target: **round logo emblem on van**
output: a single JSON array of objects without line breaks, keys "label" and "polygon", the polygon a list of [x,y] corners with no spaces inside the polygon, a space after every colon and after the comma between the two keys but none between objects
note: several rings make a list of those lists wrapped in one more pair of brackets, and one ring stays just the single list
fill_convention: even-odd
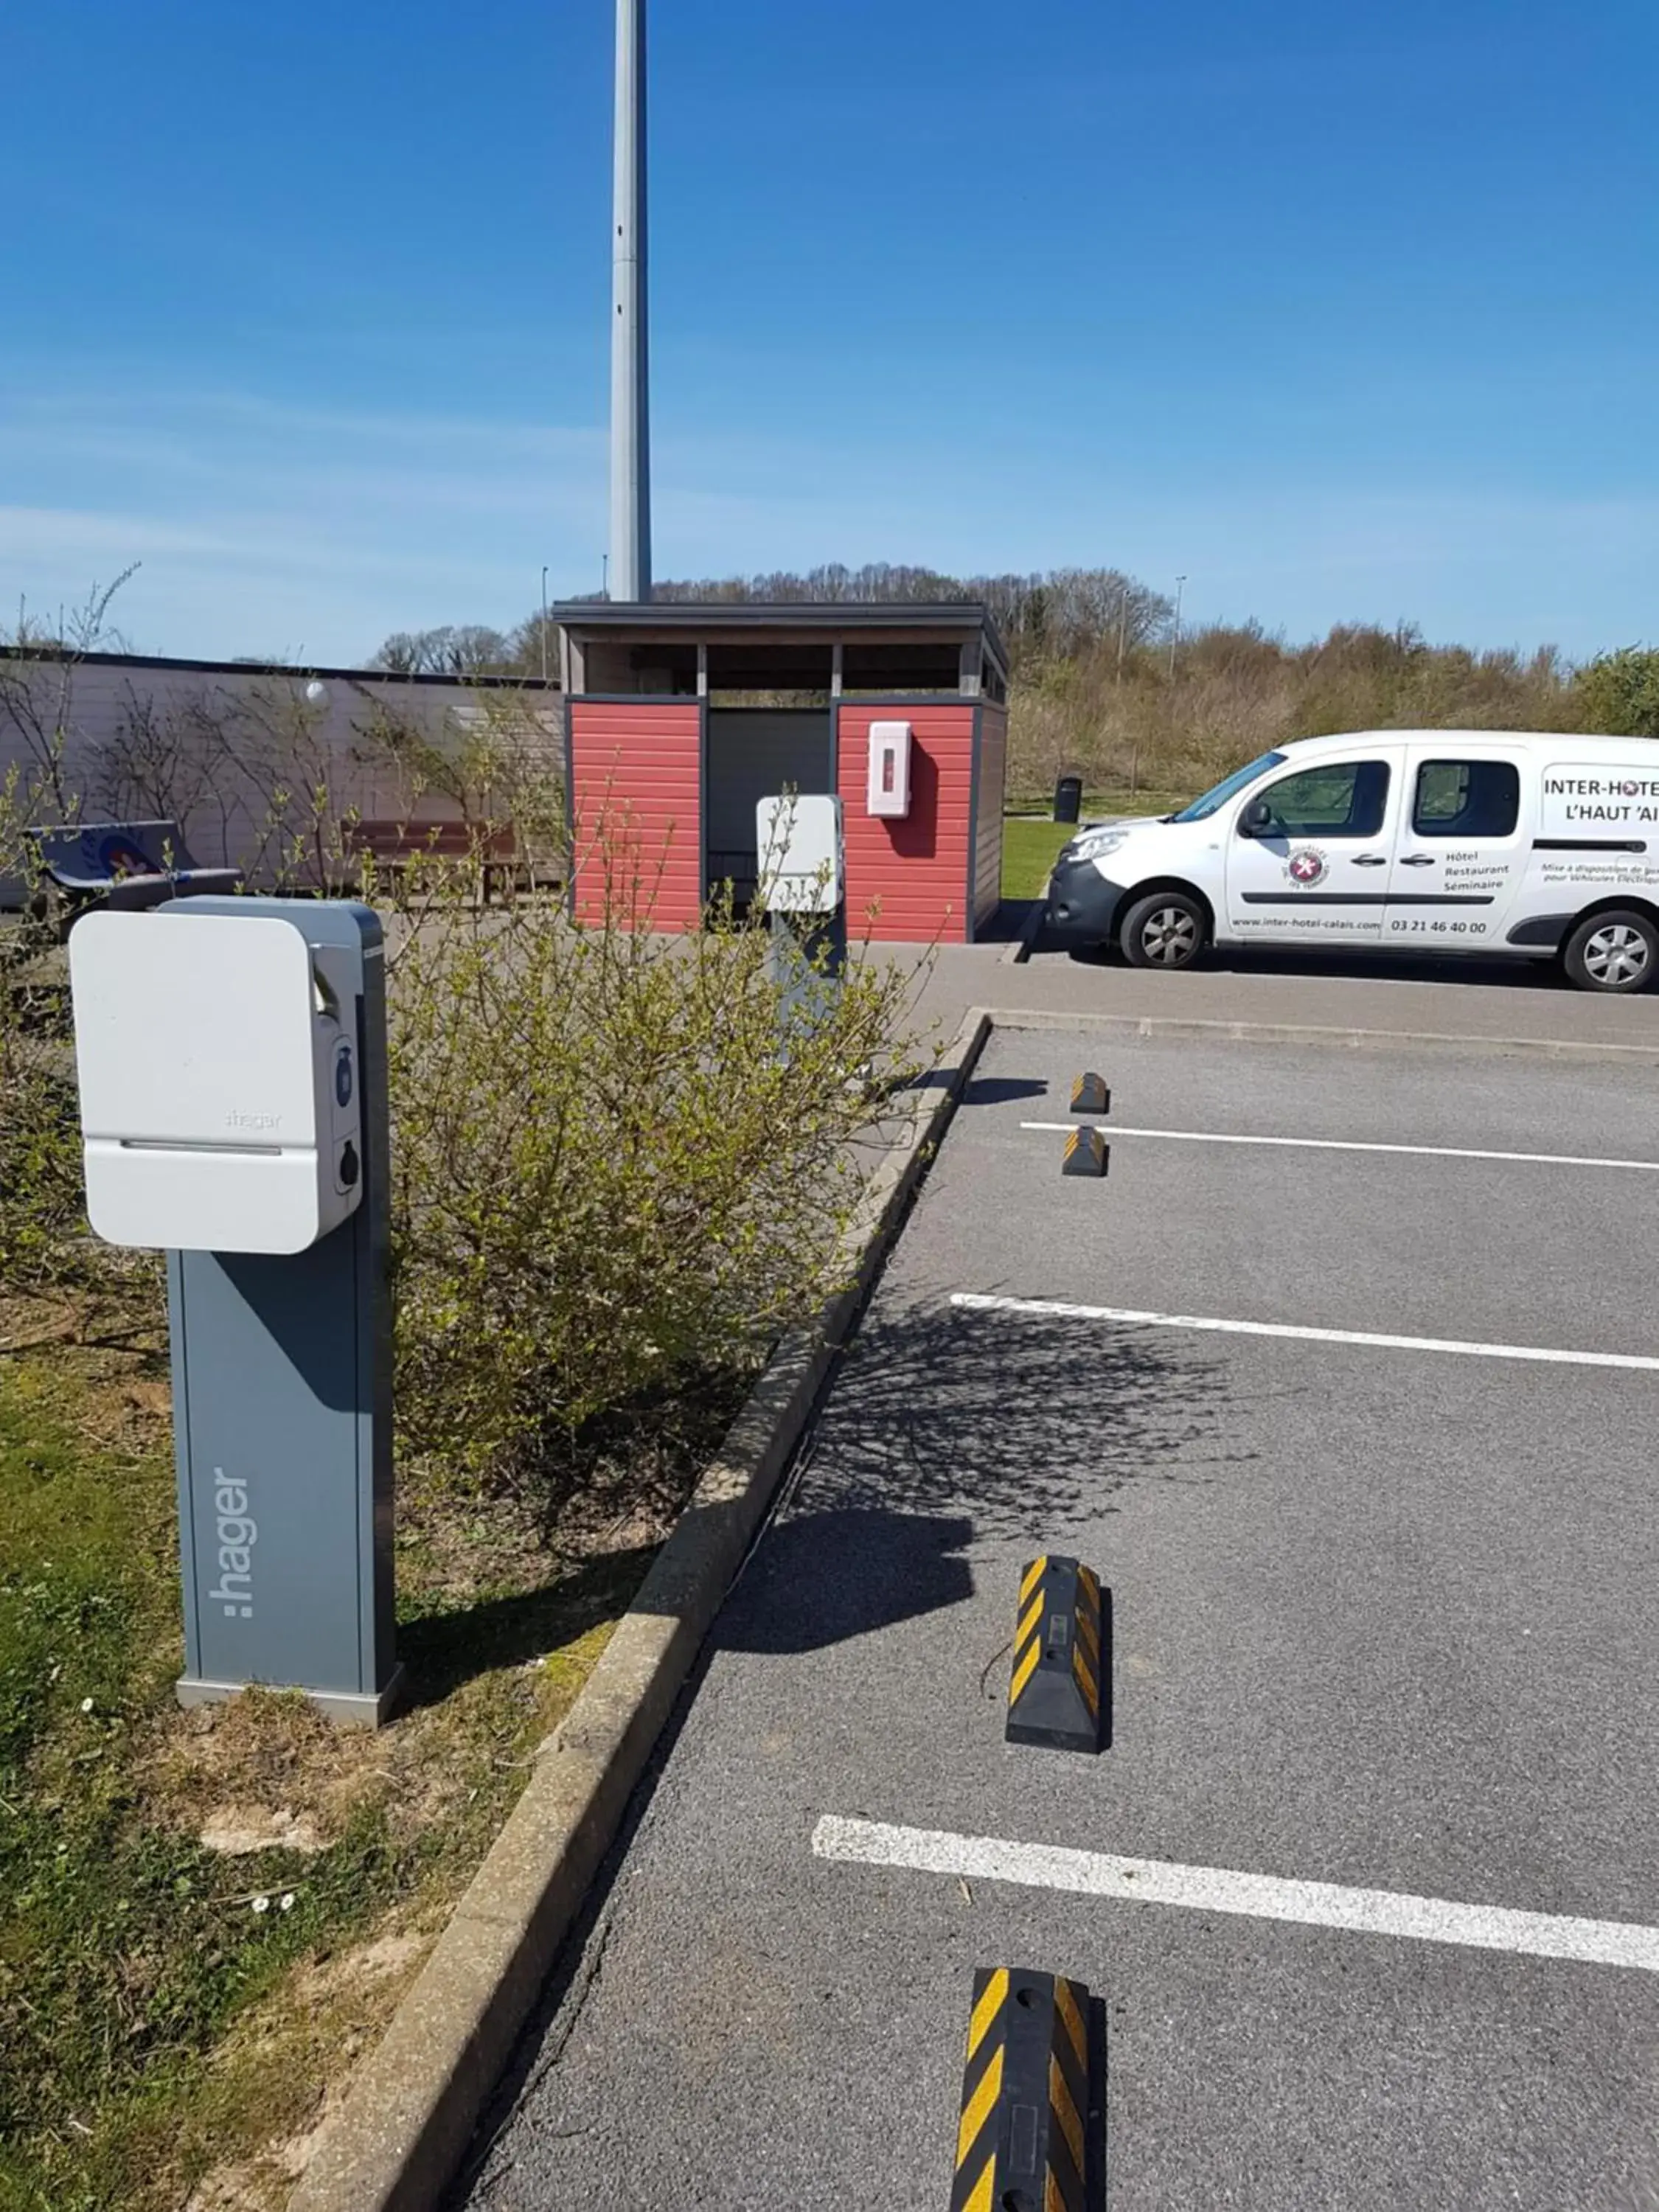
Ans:
[{"label": "round logo emblem on van", "polygon": [[1328,862],[1322,853],[1313,848],[1304,848],[1291,854],[1287,863],[1287,873],[1291,881],[1301,888],[1311,888],[1323,880],[1328,872]]}]

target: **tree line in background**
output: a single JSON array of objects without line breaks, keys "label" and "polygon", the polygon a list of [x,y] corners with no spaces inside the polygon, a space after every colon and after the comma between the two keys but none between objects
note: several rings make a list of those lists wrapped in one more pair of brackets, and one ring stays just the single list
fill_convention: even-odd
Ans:
[{"label": "tree line in background", "polygon": [[[979,602],[989,608],[1012,659],[1010,792],[1035,798],[1060,773],[1081,772],[1091,790],[1188,793],[1254,754],[1296,737],[1374,727],[1563,728],[1659,738],[1659,650],[1634,645],[1607,652],[1578,666],[1547,646],[1532,653],[1429,644],[1413,625],[1338,624],[1322,638],[1297,645],[1254,623],[1204,625],[1177,634],[1172,601],[1121,570],[1107,568],[957,578],[923,567],[878,563],[658,584],[654,595],[669,602],[833,604]],[[370,664],[389,672],[558,679],[557,641],[538,607],[512,631],[472,623],[392,635]],[[23,684],[66,686],[75,661],[90,649],[120,647],[106,616],[125,575],[55,629],[21,622],[9,644],[37,665],[0,666],[0,720],[21,729],[33,714],[55,728],[66,720],[60,698],[24,700]],[[175,740],[171,731],[143,733],[144,762]]]},{"label": "tree line in background", "polygon": [[[653,598],[667,603],[771,604],[977,603],[987,606],[1017,660],[1028,651],[1074,653],[1104,637],[1128,648],[1153,643],[1170,631],[1174,602],[1121,571],[1068,569],[1040,574],[957,578],[925,568],[872,562],[856,569],[833,563],[804,573],[777,571],[749,577],[657,582]],[[555,681],[559,670],[553,627],[538,608],[509,631],[476,623],[394,633],[385,640],[369,665],[390,672],[493,675],[534,679],[545,672]]]},{"label": "tree line in background", "polygon": [[[1010,790],[1035,795],[1060,773],[1080,772],[1092,788],[1181,793],[1199,788],[1243,759],[1290,738],[1350,729],[1447,726],[1584,730],[1659,737],[1659,650],[1624,647],[1577,667],[1552,647],[1532,653],[1430,644],[1414,625],[1338,624],[1324,638],[1297,645],[1254,623],[1201,625],[1177,635],[1173,602],[1142,582],[1113,568],[959,578],[922,567],[874,563],[656,585],[654,597],[676,602],[848,604],[975,601],[986,604],[1008,647],[1012,668]],[[538,609],[510,633],[475,625],[398,635],[384,643],[374,664],[390,670],[557,677],[556,650]]]}]

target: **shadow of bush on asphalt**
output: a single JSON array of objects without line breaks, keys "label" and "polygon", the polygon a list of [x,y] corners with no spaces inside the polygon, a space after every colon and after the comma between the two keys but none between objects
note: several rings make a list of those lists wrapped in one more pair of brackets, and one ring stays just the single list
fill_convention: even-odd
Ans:
[{"label": "shadow of bush on asphalt", "polygon": [[1091,1520],[1130,1484],[1209,1481],[1219,1466],[1249,1455],[1226,1449],[1221,1435],[1231,1378],[1215,1358],[1157,1331],[1051,1315],[967,1310],[930,1301],[877,1310],[848,1346],[810,1437],[797,1493],[801,1506],[927,1511],[952,1507],[970,1516],[980,1534],[1009,1535]]},{"label": "shadow of bush on asphalt", "polygon": [[1251,1454],[1227,1448],[1223,1434],[1227,1378],[1220,1366],[1187,1344],[1178,1352],[1150,1332],[1058,1317],[965,1311],[933,1302],[878,1310],[848,1347],[776,1512],[717,1624],[713,1640],[725,1649],[784,1654],[815,1650],[966,1601],[975,1587],[967,1553],[975,1540],[1025,1536],[1033,1553],[1086,1541],[1119,1492],[1138,1484],[1205,1484]]}]

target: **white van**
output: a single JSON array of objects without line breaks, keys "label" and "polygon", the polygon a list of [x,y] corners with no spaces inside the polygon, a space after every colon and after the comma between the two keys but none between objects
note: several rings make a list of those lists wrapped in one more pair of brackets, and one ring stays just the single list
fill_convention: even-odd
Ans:
[{"label": "white van", "polygon": [[1089,823],[1062,850],[1050,881],[1045,923],[1053,940],[1075,945],[1116,945],[1135,966],[1184,969],[1212,942],[1560,959],[1571,982],[1584,989],[1635,993],[1659,975],[1659,740],[1530,732],[1383,731],[1297,740],[1252,761],[1175,815]]}]

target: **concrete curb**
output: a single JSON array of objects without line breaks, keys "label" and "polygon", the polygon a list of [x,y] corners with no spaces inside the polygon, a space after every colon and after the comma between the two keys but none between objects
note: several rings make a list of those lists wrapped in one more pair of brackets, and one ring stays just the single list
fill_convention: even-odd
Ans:
[{"label": "concrete curb", "polygon": [[1584,1063],[1607,1062],[1632,1066],[1659,1065],[1659,1043],[1631,1046],[1542,1038],[1487,1037],[1478,1035],[1337,1028],[1282,1024],[1145,1017],[1080,1010],[1068,1012],[1000,1007],[990,1011],[997,1029],[1065,1031],[1078,1030],[1149,1038],[1188,1038],[1195,1041],[1297,1044],[1358,1050],[1423,1048],[1484,1055],[1529,1054]]},{"label": "concrete curb", "polygon": [[440,2202],[648,1760],[686,1677],[788,1463],[842,1341],[853,1324],[932,1149],[944,1133],[993,1025],[990,1014],[970,1009],[930,1091],[915,1102],[902,1133],[877,1170],[850,1242],[858,1265],[854,1282],[817,1320],[781,1343],[565,1720],[541,1748],[524,1792],[289,2200],[289,2212],[426,2212]]}]

